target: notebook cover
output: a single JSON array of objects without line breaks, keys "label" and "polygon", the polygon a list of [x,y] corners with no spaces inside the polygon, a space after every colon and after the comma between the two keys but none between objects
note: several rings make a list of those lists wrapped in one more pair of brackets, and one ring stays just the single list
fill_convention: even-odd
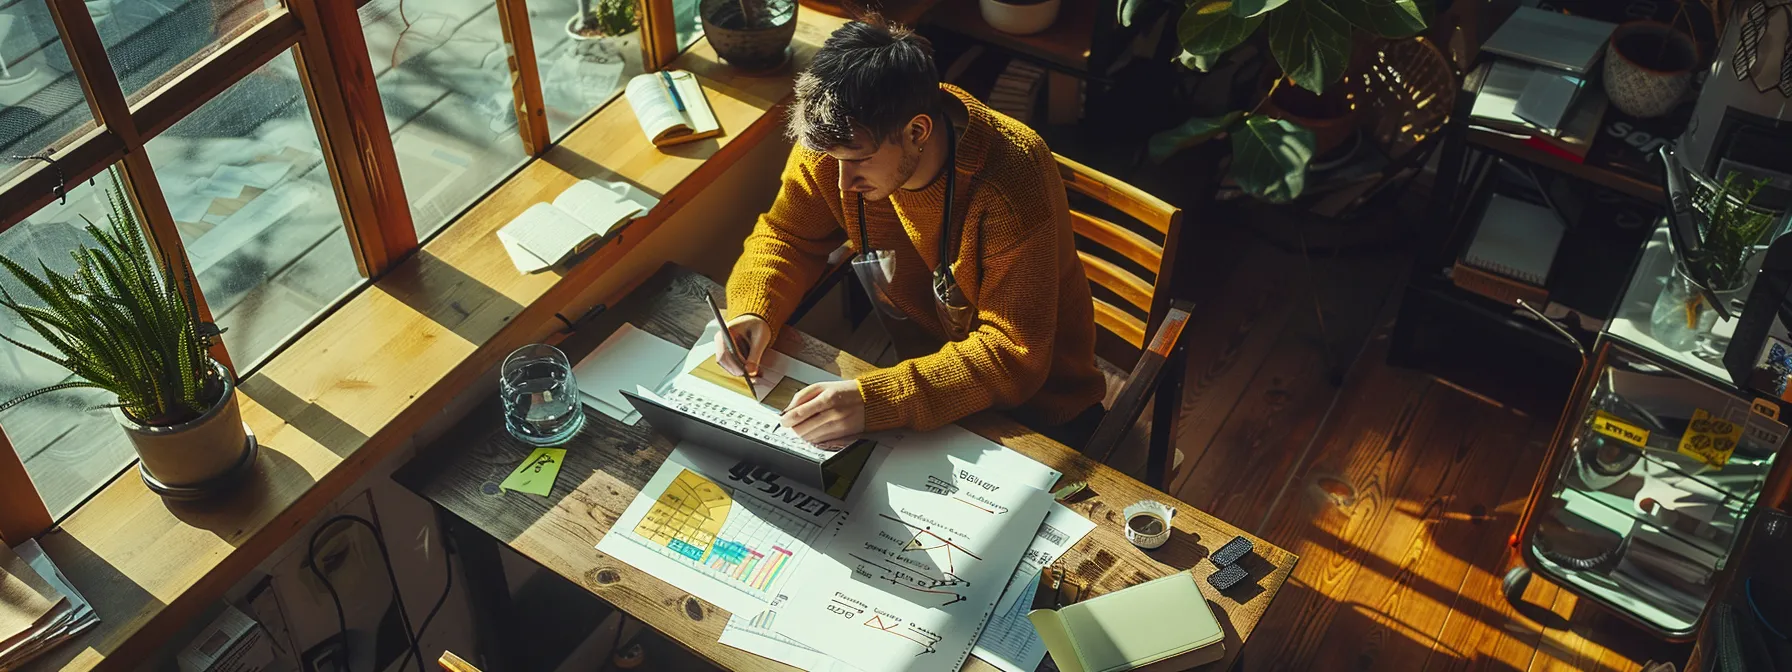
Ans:
[{"label": "notebook cover", "polygon": [[1029,615],[1061,670],[1068,672],[1112,672],[1137,669],[1174,658],[1179,665],[1192,666],[1220,659],[1224,654],[1224,634],[1191,573],[1181,572],[1056,610],[1037,610]]},{"label": "notebook cover", "polygon": [[1539,286],[1545,285],[1565,228],[1553,212],[1549,209],[1495,193],[1491,196],[1473,240],[1463,256],[1463,262],[1480,269],[1495,272]]}]

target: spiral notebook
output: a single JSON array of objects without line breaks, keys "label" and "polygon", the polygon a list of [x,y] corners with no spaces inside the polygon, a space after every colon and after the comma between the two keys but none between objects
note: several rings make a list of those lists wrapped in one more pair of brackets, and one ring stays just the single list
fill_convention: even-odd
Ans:
[{"label": "spiral notebook", "polygon": [[1565,230],[1564,226],[1553,210],[1496,193],[1491,196],[1473,239],[1462,259],[1465,264],[1539,286],[1545,284]]}]

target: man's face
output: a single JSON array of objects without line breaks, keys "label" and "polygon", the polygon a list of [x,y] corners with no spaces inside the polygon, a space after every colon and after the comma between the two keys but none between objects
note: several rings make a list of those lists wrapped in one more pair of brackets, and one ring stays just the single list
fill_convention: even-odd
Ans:
[{"label": "man's face", "polygon": [[872,134],[861,129],[855,132],[852,143],[827,150],[827,154],[838,160],[840,168],[839,187],[843,193],[860,193],[867,200],[877,201],[887,198],[909,181],[916,171],[921,153],[922,142],[915,137],[924,133],[916,133],[912,125],[893,137],[877,143]]}]

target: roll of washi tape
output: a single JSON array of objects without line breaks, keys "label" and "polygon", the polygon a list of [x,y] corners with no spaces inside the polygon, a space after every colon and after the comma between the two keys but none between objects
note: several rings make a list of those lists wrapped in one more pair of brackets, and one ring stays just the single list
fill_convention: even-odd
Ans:
[{"label": "roll of washi tape", "polygon": [[1154,549],[1163,545],[1170,538],[1172,520],[1175,513],[1174,508],[1160,502],[1149,500],[1143,500],[1125,508],[1123,512],[1125,523],[1125,535],[1132,544],[1143,549]]}]

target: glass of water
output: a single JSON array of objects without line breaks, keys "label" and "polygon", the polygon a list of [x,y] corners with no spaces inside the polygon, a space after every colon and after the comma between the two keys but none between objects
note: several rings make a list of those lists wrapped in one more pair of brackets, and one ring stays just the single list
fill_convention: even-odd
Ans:
[{"label": "glass of water", "polygon": [[582,428],[584,415],[577,385],[569,360],[561,350],[547,344],[533,344],[518,349],[508,356],[501,367],[500,389],[509,433],[521,441],[534,445],[554,445],[566,442]]}]

